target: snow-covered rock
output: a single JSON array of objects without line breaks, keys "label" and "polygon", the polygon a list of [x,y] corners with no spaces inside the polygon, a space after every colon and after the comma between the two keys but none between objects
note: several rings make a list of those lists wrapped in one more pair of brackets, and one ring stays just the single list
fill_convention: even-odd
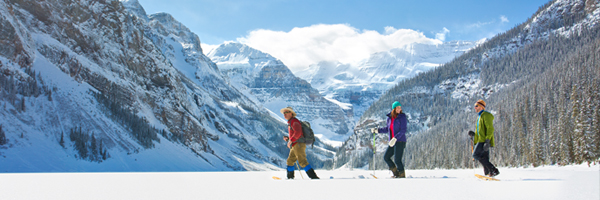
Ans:
[{"label": "snow-covered rock", "polygon": [[343,107],[326,99],[306,81],[297,77],[279,60],[268,54],[239,43],[224,43],[207,54],[217,65],[223,74],[227,74],[233,85],[246,94],[256,100],[256,103],[264,105],[267,109],[283,118],[279,111],[283,108],[289,106],[293,108],[298,115],[298,118],[310,122],[316,134],[321,140],[330,144],[336,146],[346,139],[351,132],[353,125],[351,112],[346,111]]}]

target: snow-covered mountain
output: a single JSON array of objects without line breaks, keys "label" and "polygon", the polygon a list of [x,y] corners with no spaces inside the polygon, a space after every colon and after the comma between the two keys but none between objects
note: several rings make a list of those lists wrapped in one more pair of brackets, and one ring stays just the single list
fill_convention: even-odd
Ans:
[{"label": "snow-covered mountain", "polygon": [[[215,64],[203,54],[198,37],[168,14],[161,13],[148,16],[136,0],[110,0],[104,1],[84,0],[75,2],[54,0],[0,1],[0,4],[0,154],[0,172],[53,171],[203,171],[276,169],[284,166],[288,151],[282,138],[287,128],[280,118],[231,85],[228,77],[223,75]],[[315,146],[314,150],[308,152],[313,166],[320,167],[331,161],[332,151]]]},{"label": "snow-covered mountain", "polygon": [[470,49],[474,48],[478,43],[466,41],[455,41],[439,44],[426,44],[414,43],[407,46],[373,54],[367,59],[357,63],[344,64],[337,62],[329,62],[325,61],[311,66],[303,71],[297,72],[298,76],[305,79],[322,94],[328,98],[352,105],[352,109],[356,120],[360,118],[366,109],[386,91],[402,80],[413,77],[422,72],[428,71],[447,62],[461,55]]},{"label": "snow-covered mountain", "polygon": [[279,110],[290,105],[296,112],[299,119],[309,121],[316,135],[323,141],[336,146],[346,139],[351,132],[353,126],[352,113],[348,112],[338,105],[326,99],[306,81],[295,76],[284,63],[268,54],[239,43],[224,43],[207,54],[217,65],[223,74],[229,77],[233,85],[248,96],[253,98],[257,104],[262,104],[272,112],[280,115]]},{"label": "snow-covered mountain", "polygon": [[[503,141],[502,147],[495,150],[497,160],[515,165],[520,164],[531,165],[531,161],[512,162],[509,160],[525,160],[526,154],[517,155],[508,150],[516,148],[516,139],[509,138],[522,133],[520,131],[508,130],[510,123],[516,121],[511,115],[519,106],[507,100],[542,98],[533,91],[524,94],[512,94],[520,90],[519,86],[538,83],[532,82],[546,77],[544,73],[559,73],[551,70],[567,65],[574,65],[565,61],[572,59],[579,63],[583,63],[585,55],[579,49],[586,49],[583,44],[590,45],[597,41],[597,31],[600,24],[600,0],[553,0],[544,5],[525,22],[506,32],[487,40],[464,54],[437,68],[408,79],[390,89],[367,109],[355,127],[355,134],[341,147],[336,156],[336,167],[347,164],[356,167],[368,166],[374,150],[380,154],[386,147],[387,136],[377,135],[375,140],[379,141],[375,148],[371,147],[373,137],[368,128],[382,126],[392,101],[400,100],[403,105],[403,110],[409,114],[409,138],[404,157],[408,167],[431,168],[441,168],[468,167],[471,163],[463,161],[471,159],[466,141],[466,132],[473,129],[472,124],[476,119],[471,106],[478,99],[486,99],[490,112],[499,114],[493,124],[498,125],[497,141]],[[564,79],[558,80],[557,85],[568,85],[570,79],[584,79],[580,77],[573,77],[573,74],[563,74]],[[549,113],[536,113],[536,117],[551,118]],[[521,139],[532,143],[534,134],[532,130],[526,139]],[[386,165],[382,162],[374,163],[375,167],[382,168]],[[572,133],[559,132],[558,135],[571,135]],[[570,67],[577,70],[581,65]],[[558,133],[547,131],[549,135]],[[541,123],[557,123],[545,121]],[[558,154],[548,151],[544,153]]]}]

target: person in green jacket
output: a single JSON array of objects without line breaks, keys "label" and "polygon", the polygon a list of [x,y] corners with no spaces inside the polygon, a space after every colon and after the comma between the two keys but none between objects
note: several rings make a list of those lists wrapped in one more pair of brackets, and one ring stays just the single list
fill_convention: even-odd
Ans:
[{"label": "person in green jacket", "polygon": [[499,171],[489,160],[489,148],[495,146],[494,134],[494,130],[493,123],[494,117],[490,112],[485,111],[486,103],[482,100],[478,100],[474,106],[475,111],[477,112],[479,116],[477,120],[476,132],[469,131],[469,136],[473,137],[473,143],[475,146],[473,152],[473,158],[479,161],[483,165],[485,176],[493,177],[499,175]]}]

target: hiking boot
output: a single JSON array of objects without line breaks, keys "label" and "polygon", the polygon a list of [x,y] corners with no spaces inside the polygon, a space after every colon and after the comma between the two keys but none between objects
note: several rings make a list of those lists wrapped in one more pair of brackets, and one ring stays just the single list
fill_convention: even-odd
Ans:
[{"label": "hiking boot", "polygon": [[316,174],[314,171],[314,169],[310,168],[312,169],[307,170],[306,172],[309,178],[314,179],[320,179]]},{"label": "hiking boot", "polygon": [[406,176],[405,171],[401,171],[399,174],[399,176],[395,178],[406,178]]},{"label": "hiking boot", "polygon": [[392,171],[394,178],[400,178],[400,174],[396,167],[390,168],[391,172]]},{"label": "hiking boot", "polygon": [[287,171],[287,178],[290,179],[294,179],[294,171]]},{"label": "hiking boot", "polygon": [[499,170],[496,168],[495,168],[492,170],[491,171],[489,175],[490,177],[494,177],[500,174]]}]

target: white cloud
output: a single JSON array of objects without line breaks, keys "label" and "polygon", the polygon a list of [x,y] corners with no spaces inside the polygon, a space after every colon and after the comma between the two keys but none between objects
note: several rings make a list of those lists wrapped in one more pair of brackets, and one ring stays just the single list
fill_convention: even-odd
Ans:
[{"label": "white cloud", "polygon": [[441,43],[442,41],[434,39],[428,38],[422,33],[417,31],[406,29],[396,29],[392,27],[385,27],[385,34],[380,34],[379,32],[371,30],[359,30],[346,24],[320,24],[307,27],[295,28],[288,32],[267,30],[262,29],[251,31],[247,36],[237,39],[237,41],[262,51],[268,53],[281,60],[293,71],[297,71],[321,61],[339,61],[343,63],[347,63],[356,62],[367,58],[373,53],[379,52],[401,47],[413,43]]},{"label": "white cloud", "polygon": [[503,15],[500,16],[501,23],[508,23],[509,21],[507,17]]},{"label": "white cloud", "polygon": [[435,35],[436,39],[441,41],[445,41],[446,34],[450,32],[445,26],[442,31],[443,32],[436,33]]},{"label": "white cloud", "polygon": [[212,50],[218,47],[220,45],[213,45],[202,43],[201,44],[202,52],[206,55]]},{"label": "white cloud", "polygon": [[487,25],[494,23],[494,21],[489,21],[491,22],[479,22],[472,24],[466,26],[469,28],[480,28]]},{"label": "white cloud", "polygon": [[385,29],[385,33],[386,35],[391,34],[392,34],[398,30],[393,27],[389,26],[388,26],[383,29]]}]

